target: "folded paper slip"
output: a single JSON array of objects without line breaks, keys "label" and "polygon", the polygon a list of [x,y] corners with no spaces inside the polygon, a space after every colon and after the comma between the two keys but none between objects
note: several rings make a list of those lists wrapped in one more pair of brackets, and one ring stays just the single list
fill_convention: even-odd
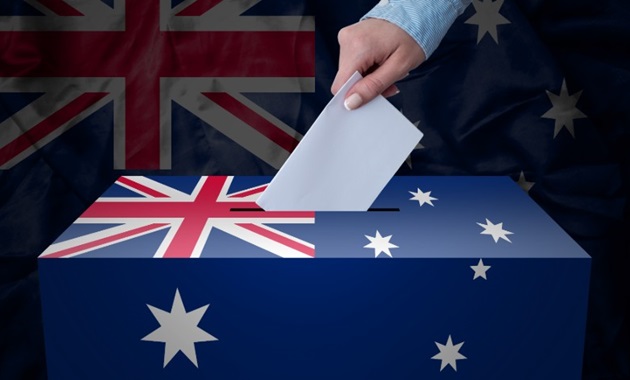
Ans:
[{"label": "folded paper slip", "polygon": [[346,93],[362,76],[356,72],[344,85],[325,108],[258,200],[258,204],[266,210],[362,211],[366,211],[422,138],[422,133],[394,107],[381,96],[353,111],[346,110],[343,104]]}]

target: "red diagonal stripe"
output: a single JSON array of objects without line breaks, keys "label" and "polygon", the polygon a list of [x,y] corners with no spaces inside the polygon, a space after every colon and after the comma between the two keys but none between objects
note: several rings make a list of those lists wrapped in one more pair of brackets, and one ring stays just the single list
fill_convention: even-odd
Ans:
[{"label": "red diagonal stripe", "polygon": [[0,149],[0,166],[4,165],[13,158],[45,137],[83,111],[105,97],[108,93],[84,93],[76,98],[44,120],[39,123]]},{"label": "red diagonal stripe", "polygon": [[261,193],[266,189],[267,185],[261,185],[261,186],[247,190],[242,190],[244,191],[228,196],[231,198],[245,198],[251,195]]},{"label": "red diagonal stripe", "polygon": [[168,198],[168,195],[162,193],[154,189],[150,188],[130,179],[131,178],[125,177],[121,177],[116,181],[131,188],[155,198]]},{"label": "red diagonal stripe", "polygon": [[84,16],[84,14],[79,11],[62,0],[38,0],[38,2],[55,13],[60,16]]},{"label": "red diagonal stripe", "polygon": [[278,127],[249,108],[227,93],[202,93],[208,98],[241,120],[255,129],[263,135],[287,151],[291,153],[297,145],[299,141]]},{"label": "red diagonal stripe", "polygon": [[198,0],[188,6],[178,13],[177,12],[177,16],[201,16],[209,10],[221,2],[223,0]]},{"label": "red diagonal stripe", "polygon": [[258,225],[250,223],[237,223],[237,225],[241,227],[264,237],[277,242],[281,244],[289,247],[295,250],[303,253],[311,257],[315,257],[315,249],[305,245],[269,230],[261,227]]},{"label": "red diagonal stripe", "polygon": [[53,253],[42,257],[43,258],[59,258],[70,255],[75,253],[105,245],[120,240],[147,232],[152,232],[168,224],[163,223],[154,223],[110,236],[99,239]]}]

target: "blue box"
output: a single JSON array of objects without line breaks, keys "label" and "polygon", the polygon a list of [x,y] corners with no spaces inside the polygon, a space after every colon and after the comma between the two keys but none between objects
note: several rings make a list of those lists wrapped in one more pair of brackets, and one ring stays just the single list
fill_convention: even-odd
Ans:
[{"label": "blue box", "polygon": [[[255,203],[270,177],[132,177],[122,177],[40,256],[39,263],[49,379],[369,379],[581,379],[590,263],[590,257],[508,177],[394,177],[368,212],[263,212]],[[281,257],[302,257],[306,260],[272,260]]]}]

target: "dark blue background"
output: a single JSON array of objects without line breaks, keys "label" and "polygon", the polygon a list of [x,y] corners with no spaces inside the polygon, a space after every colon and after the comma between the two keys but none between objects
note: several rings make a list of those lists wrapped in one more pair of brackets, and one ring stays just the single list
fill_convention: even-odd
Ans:
[{"label": "dark blue background", "polygon": [[[630,379],[629,297],[630,208],[627,201],[630,194],[630,117],[628,109],[630,102],[630,3],[622,0],[585,1],[551,0],[506,1],[500,11],[512,24],[498,26],[499,45],[487,36],[477,44],[477,27],[463,23],[475,12],[471,7],[456,21],[437,52],[400,84],[401,94],[390,100],[413,122],[420,120],[425,148],[412,153],[413,168],[402,165],[399,175],[509,175],[515,180],[521,171],[535,184],[528,194],[593,257],[584,364],[584,379]],[[36,258],[120,173],[112,170],[112,111],[111,103],[12,169],[0,172],[0,379],[45,378],[45,367],[37,263]],[[316,93],[299,96],[274,95],[260,100],[261,105],[298,130],[305,131],[331,96],[328,90],[335,75],[338,55],[337,30],[359,19],[376,1],[341,2],[322,0],[300,3],[275,0],[263,0],[253,12],[281,14],[280,8],[317,17]],[[274,174],[272,169],[232,142],[223,140],[206,125],[178,106],[174,106],[173,154],[174,170],[167,174],[223,174],[246,175]],[[577,107],[589,117],[575,121],[575,140],[564,130],[553,140],[553,120],[540,118],[551,106],[545,91],[558,93],[564,78],[571,94],[584,90]],[[0,120],[8,117],[25,102],[20,95],[0,94]],[[21,0],[2,1],[0,14],[34,14]],[[301,110],[291,121],[281,111],[295,106]]]}]

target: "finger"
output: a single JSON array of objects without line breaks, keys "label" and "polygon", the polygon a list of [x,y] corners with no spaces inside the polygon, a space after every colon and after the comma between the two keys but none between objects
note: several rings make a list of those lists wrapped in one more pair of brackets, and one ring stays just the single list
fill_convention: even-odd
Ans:
[{"label": "finger", "polygon": [[355,84],[348,92],[344,105],[349,110],[355,109],[375,98],[378,95],[382,93],[400,79],[408,72],[408,68],[402,63],[400,59],[393,55],[372,73],[366,76]]},{"label": "finger", "polygon": [[352,75],[356,71],[363,73],[373,64],[370,54],[366,53],[367,47],[357,35],[357,24],[353,24],[340,30],[338,35],[339,45],[339,68],[336,75],[330,90],[335,95]]},{"label": "finger", "polygon": [[400,91],[396,85],[393,85],[389,87],[384,91],[383,90],[382,96],[387,97],[385,98],[393,96],[399,93]]},{"label": "finger", "polygon": [[347,64],[340,59],[339,71],[338,71],[331,87],[331,91],[333,95],[336,95],[343,85],[352,75],[356,71],[360,71],[353,65]]},{"label": "finger", "polygon": [[364,70],[365,62],[358,60],[356,54],[349,54],[345,53],[343,47],[340,55],[339,64],[339,68],[335,78],[331,87],[331,92],[335,95],[353,74],[357,71],[363,74]]}]

